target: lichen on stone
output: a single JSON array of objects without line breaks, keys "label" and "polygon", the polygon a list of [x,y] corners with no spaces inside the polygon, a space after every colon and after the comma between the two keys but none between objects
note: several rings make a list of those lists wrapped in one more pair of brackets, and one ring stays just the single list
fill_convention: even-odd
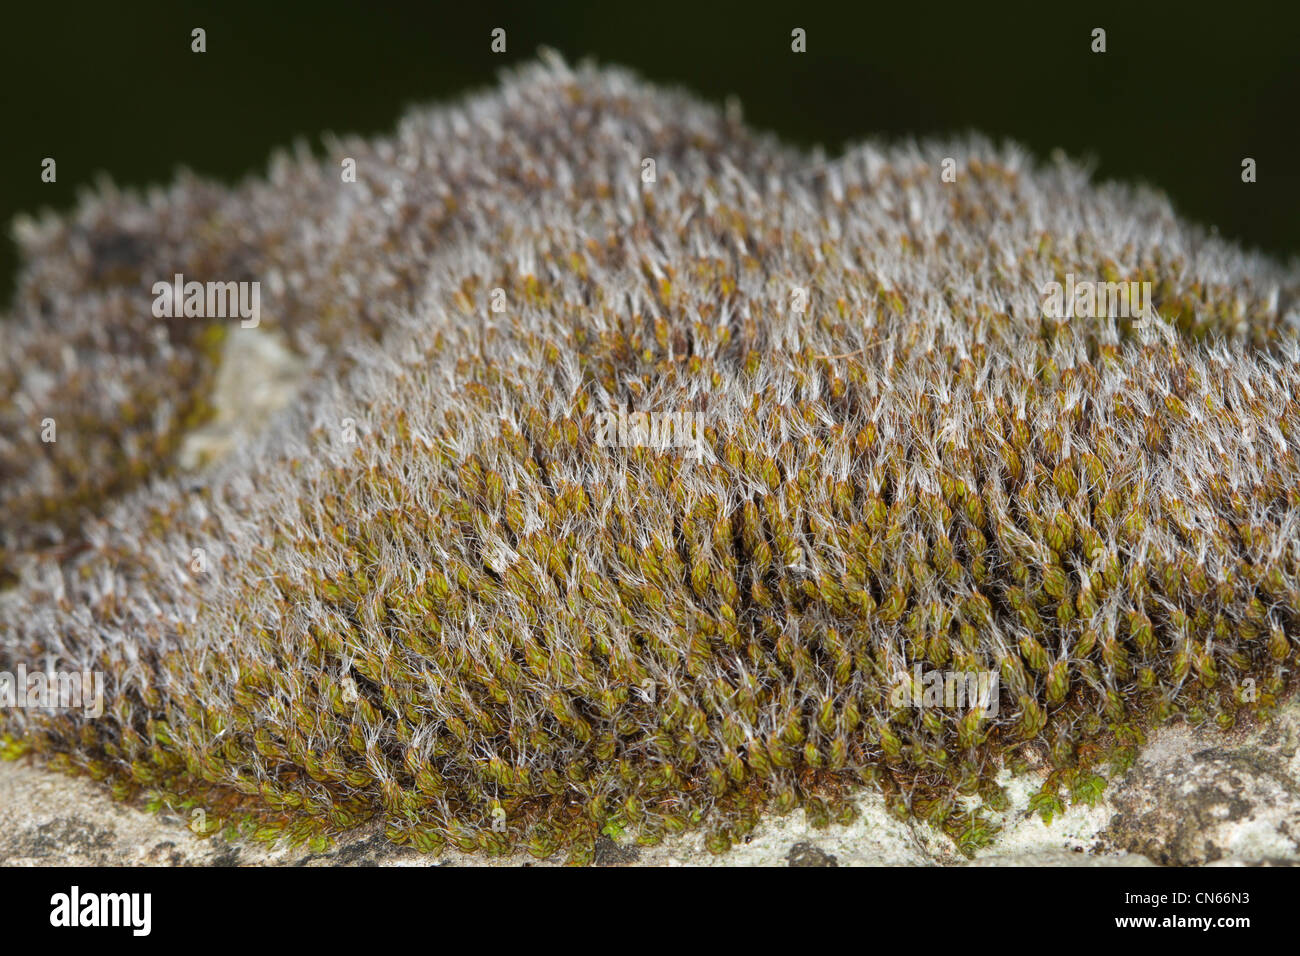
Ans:
[{"label": "lichen on stone", "polygon": [[[982,141],[857,146],[832,164],[814,161],[686,96],[654,88],[623,72],[546,60],[506,76],[499,90],[406,116],[394,136],[276,158],[266,178],[225,191],[188,177],[146,198],[100,193],[67,218],[24,227],[26,264],[0,363],[0,539],[16,582],[0,599],[0,671],[50,655],[108,676],[106,715],[0,710],[9,743],[132,794],[203,807],[214,831],[234,821],[269,839],[308,840],[378,818],[398,844],[592,858],[602,832],[649,842],[699,826],[717,851],[744,837],[762,813],[804,808],[814,821],[850,817],[854,787],[881,787],[899,813],[932,821],[967,851],[988,842],[1000,771],[1044,759],[1053,768],[1036,807],[1096,799],[1111,763],[1128,764],[1153,723],[1179,718],[1228,727],[1269,713],[1286,689],[1300,625],[1300,352],[1296,343],[1298,274],[1180,222],[1164,198]],[[209,328],[150,316],[148,285],[175,274],[262,282],[267,321],[302,368],[297,397],[221,459],[188,474],[173,467],[219,372]],[[1068,275],[1151,283],[1153,314],[1147,321],[1047,317],[1041,288]],[[899,705],[895,689],[917,669],[998,675],[997,710]],[[630,412],[700,416],[701,449],[599,442],[601,417]],[[41,447],[38,421],[59,421],[58,443]],[[357,182],[340,180],[343,159],[356,160]],[[220,336],[267,334],[230,324]],[[938,171],[956,156],[955,183]]]}]

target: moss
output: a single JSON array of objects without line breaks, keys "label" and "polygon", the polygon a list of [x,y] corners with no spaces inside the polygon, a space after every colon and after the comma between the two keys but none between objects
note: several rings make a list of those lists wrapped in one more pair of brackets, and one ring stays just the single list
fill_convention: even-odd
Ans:
[{"label": "moss", "polygon": [[[110,785],[118,795],[203,808],[212,832],[233,826],[247,839],[313,843],[376,818],[394,843],[590,860],[612,834],[647,844],[696,828],[717,853],[746,838],[765,813],[804,809],[814,827],[851,819],[856,788],[879,787],[893,813],[929,821],[969,854],[988,844],[1006,802],[996,777],[1046,759],[1052,774],[1032,805],[1047,820],[1070,802],[1095,803],[1158,722],[1179,718],[1231,726],[1268,716],[1283,692],[1300,625],[1300,556],[1290,544],[1299,520],[1300,362],[1274,283],[1293,294],[1297,277],[1213,243],[1200,247],[1157,198],[1091,186],[974,143],[968,177],[947,185],[925,171],[955,147],[860,149],[834,171],[807,172],[799,156],[726,125],[714,112],[609,74],[536,67],[469,113],[416,114],[393,142],[348,144],[373,181],[348,194],[330,164],[309,160],[179,218],[247,225],[249,249],[225,242],[234,225],[201,233],[202,261],[231,266],[247,259],[284,280],[267,293],[286,332],[315,363],[306,398],[222,467],[181,480],[155,468],[204,412],[200,395],[223,329],[193,327],[168,378],[188,389],[137,459],[67,457],[57,500],[108,510],[93,547],[42,561],[51,579],[23,581],[1,620],[3,661],[20,659],[52,632],[110,681],[107,717],[4,715],[10,740]],[[1161,315],[1146,327],[1044,321],[1037,289],[1066,274],[1150,278]],[[915,669],[998,677],[998,709],[900,705],[894,691]],[[602,443],[600,418],[615,409],[701,415],[697,449]],[[95,409],[116,448],[149,424],[149,397]],[[662,159],[652,203],[623,154],[627,141]],[[6,503],[25,521],[30,472],[21,472]],[[31,276],[59,276],[57,242]],[[211,572],[185,572],[193,547],[210,555]],[[806,312],[790,311],[792,285],[811,290]]]}]

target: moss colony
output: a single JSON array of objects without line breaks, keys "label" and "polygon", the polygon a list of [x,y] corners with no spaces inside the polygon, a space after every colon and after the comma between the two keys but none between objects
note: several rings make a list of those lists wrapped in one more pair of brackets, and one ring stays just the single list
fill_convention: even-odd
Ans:
[{"label": "moss colony", "polygon": [[[1300,365],[1295,329],[1300,277],[1179,222],[1159,194],[1091,183],[1068,162],[1037,169],[1022,152],[978,142],[857,148],[836,163],[816,163],[710,108],[620,73],[548,61],[508,76],[498,92],[407,116],[392,139],[329,141],[324,160],[304,151],[274,160],[267,179],[226,191],[188,178],[144,198],[102,190],[67,218],[20,225],[26,263],[0,355],[0,516],[9,585],[0,600],[0,669],[58,664],[106,673],[106,713],[0,710],[7,748],[107,782],[120,795],[206,810],[209,831],[233,823],[271,839],[314,840],[377,818],[397,843],[588,857],[602,828],[650,841],[698,825],[721,851],[769,812],[805,807],[817,821],[851,815],[854,786],[882,787],[894,809],[935,823],[969,851],[989,839],[1002,769],[1048,765],[1038,810],[1093,797],[1157,722],[1178,717],[1230,726],[1272,709],[1295,661],[1300,609]],[[229,457],[189,474],[172,465],[181,438],[206,417],[223,336],[278,334],[308,368],[297,401]],[[201,280],[262,282],[262,326],[152,317],[152,284],[178,273]],[[1067,279],[1150,282],[1152,321],[1045,317],[1042,288]],[[994,672],[998,711],[898,702],[900,674]],[[702,423],[702,448],[598,441],[601,419],[624,408]],[[57,443],[40,442],[45,417],[58,422]],[[956,158],[956,183],[941,180],[944,157]]]}]

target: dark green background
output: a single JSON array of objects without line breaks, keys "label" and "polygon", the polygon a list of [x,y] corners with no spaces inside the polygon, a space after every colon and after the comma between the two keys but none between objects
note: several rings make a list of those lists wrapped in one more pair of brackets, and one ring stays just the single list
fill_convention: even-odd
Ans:
[{"label": "dark green background", "polygon": [[[1,220],[46,206],[66,209],[98,170],[127,185],[166,181],[179,164],[228,181],[263,168],[269,150],[298,136],[388,130],[404,107],[488,85],[504,62],[532,57],[539,44],[633,67],[648,77],[691,87],[712,101],[739,94],[748,121],[801,144],[823,143],[833,152],[855,138],[978,131],[1019,140],[1044,157],[1055,147],[1095,160],[1100,177],[1147,181],[1170,193],[1181,213],[1252,245],[1287,257],[1300,252],[1300,116],[1300,6],[1089,4],[1084,7],[920,3],[772,3],[640,2],[492,4],[290,2],[195,4],[147,0],[133,3],[9,4],[0,15]],[[7,232],[0,253],[0,297],[8,298],[15,262]],[[491,54],[488,33],[496,25],[508,29],[508,54]],[[1106,27],[1109,52],[1096,56],[1088,50],[1093,26]],[[810,50],[802,56],[790,53],[790,29],[805,27]],[[40,162],[47,155],[58,160],[58,183],[40,183]],[[1242,184],[1239,163],[1247,155],[1258,160],[1258,183]],[[190,53],[190,29],[207,28],[208,53]]]}]

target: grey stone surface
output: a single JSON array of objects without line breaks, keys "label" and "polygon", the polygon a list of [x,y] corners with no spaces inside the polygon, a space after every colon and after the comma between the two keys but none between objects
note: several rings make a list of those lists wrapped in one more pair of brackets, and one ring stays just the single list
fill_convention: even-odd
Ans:
[{"label": "grey stone surface", "polygon": [[1198,865],[1229,859],[1255,861],[1300,859],[1300,724],[1295,707],[1290,707],[1274,725],[1233,740],[1208,741],[1183,729],[1169,731],[1147,748],[1131,772],[1120,782],[1110,800],[1115,813],[1100,838],[1107,847],[1145,854],[1161,864]]}]

